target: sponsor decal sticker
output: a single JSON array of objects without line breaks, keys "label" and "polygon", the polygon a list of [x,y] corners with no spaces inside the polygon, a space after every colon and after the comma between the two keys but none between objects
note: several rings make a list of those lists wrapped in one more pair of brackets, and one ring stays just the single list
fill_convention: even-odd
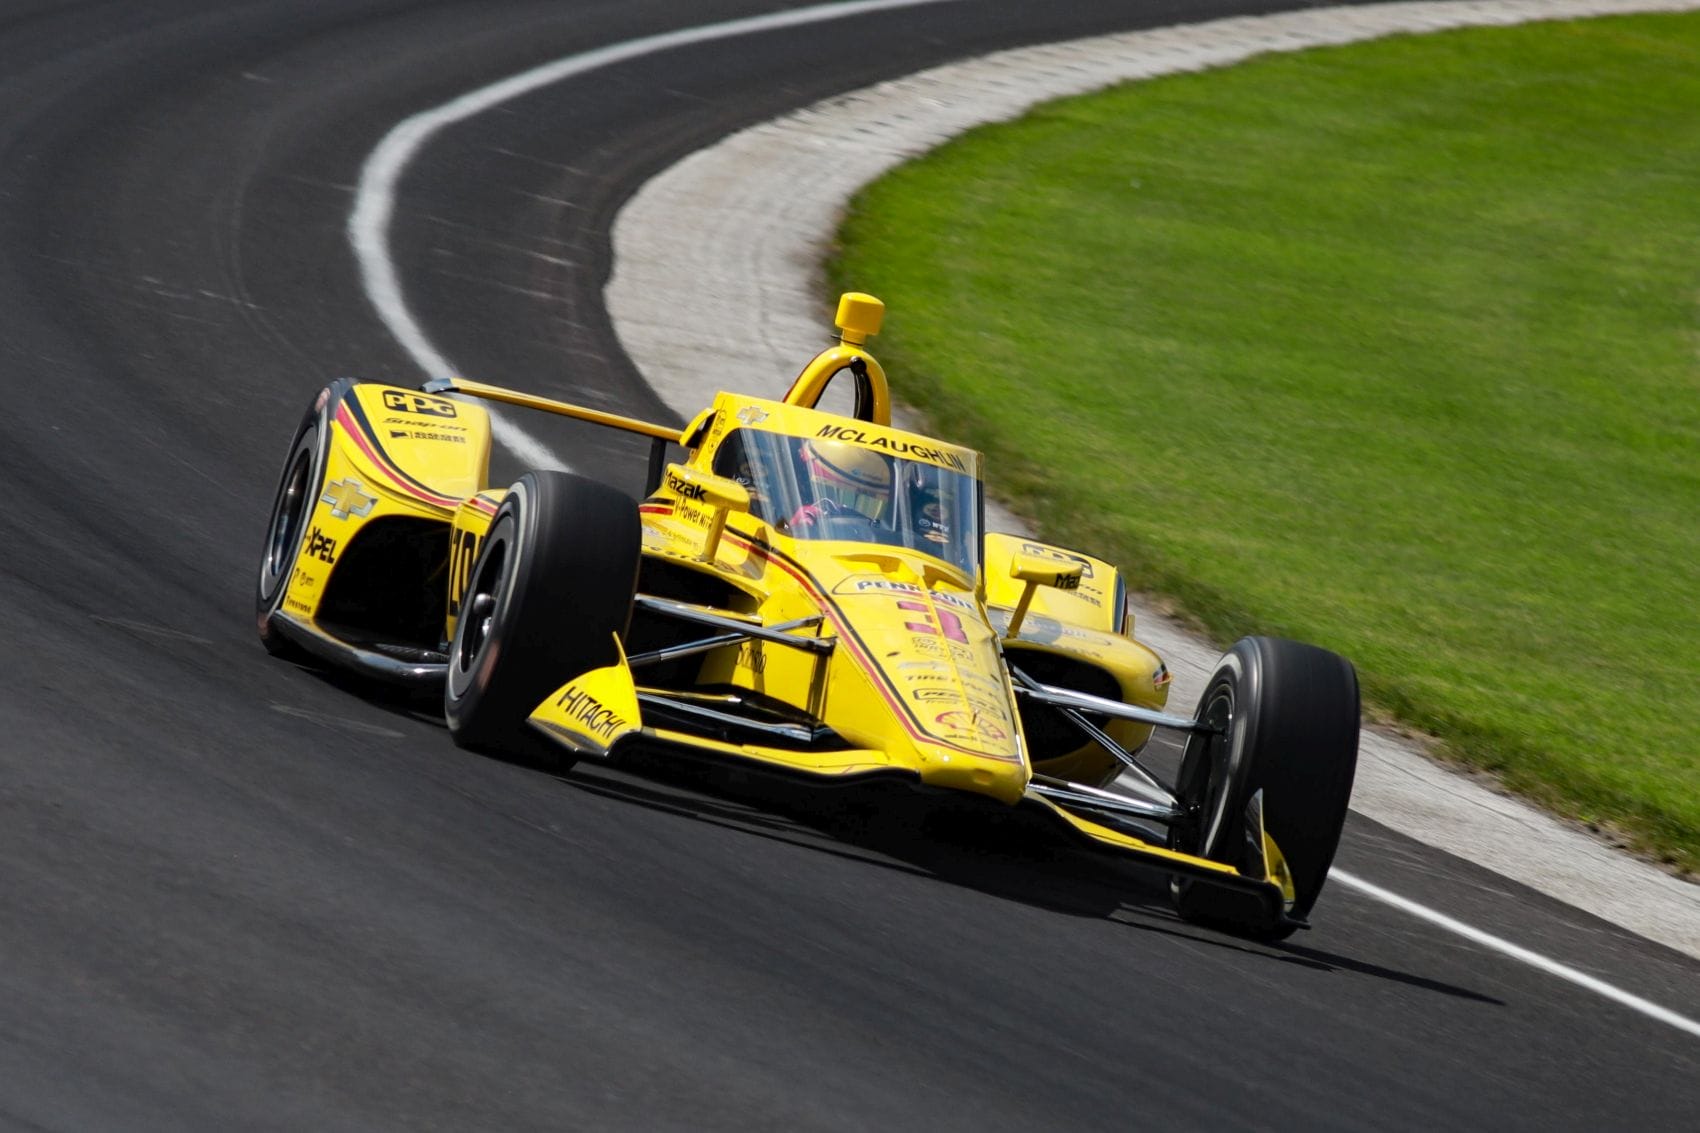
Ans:
[{"label": "sponsor decal sticker", "polygon": [[331,515],[338,519],[346,519],[351,516],[364,517],[371,512],[377,501],[377,497],[366,493],[362,484],[357,480],[351,478],[328,483],[320,501],[331,506]]},{"label": "sponsor decal sticker", "polygon": [[459,616],[462,599],[471,580],[471,573],[482,537],[465,528],[460,528],[453,531],[449,557],[448,602],[448,613],[455,618]]},{"label": "sponsor decal sticker", "polygon": [[913,652],[929,656],[943,658],[948,656],[943,641],[935,636],[929,636],[917,634],[910,637],[909,646]]},{"label": "sponsor decal sticker", "polygon": [[1092,563],[1085,557],[1063,551],[1047,545],[1024,541],[1021,546],[1021,552],[1025,554],[1080,563],[1082,567],[1082,578],[1093,578]]},{"label": "sponsor decal sticker", "polygon": [[[437,430],[444,430],[463,433],[470,431],[466,426],[451,423],[445,421],[431,421],[430,428]],[[417,425],[417,422],[405,417],[389,416],[381,419],[383,424],[399,426]]]},{"label": "sponsor decal sticker", "polygon": [[937,714],[934,721],[954,733],[981,737],[996,742],[1007,739],[1007,733],[995,722],[985,718],[982,713],[960,710],[951,710]]},{"label": "sponsor decal sticker", "polygon": [[453,434],[424,429],[399,429],[391,427],[389,431],[390,439],[413,439],[463,444],[467,443],[465,437]]},{"label": "sponsor decal sticker", "polygon": [[381,397],[387,409],[408,414],[439,417],[453,419],[459,415],[454,401],[417,392],[396,390],[386,390]]},{"label": "sponsor decal sticker", "polygon": [[764,410],[756,406],[746,406],[738,411],[736,415],[738,420],[747,425],[757,424],[765,420],[769,414]]},{"label": "sponsor decal sticker", "polygon": [[885,436],[841,425],[826,425],[817,432],[817,437],[851,442],[900,456],[915,459],[961,471],[967,471],[966,462],[957,454],[943,449]]},{"label": "sponsor decal sticker", "polygon": [[625,726],[625,722],[618,714],[604,706],[599,700],[582,690],[568,689],[557,698],[556,704],[565,710],[567,715],[580,726],[583,731],[605,741],[611,738],[616,729]]},{"label": "sponsor decal sticker", "polygon": [[303,553],[327,564],[334,564],[336,555],[337,540],[326,536],[322,533],[321,529],[316,526],[311,529]]},{"label": "sponsor decal sticker", "polygon": [[852,575],[839,583],[834,589],[834,594],[851,594],[884,592],[910,594],[923,594],[922,588],[915,584],[887,579],[874,575]]},{"label": "sponsor decal sticker", "polygon": [[706,490],[703,485],[691,482],[668,470],[666,477],[667,486],[681,497],[689,500],[701,502],[706,498]]}]

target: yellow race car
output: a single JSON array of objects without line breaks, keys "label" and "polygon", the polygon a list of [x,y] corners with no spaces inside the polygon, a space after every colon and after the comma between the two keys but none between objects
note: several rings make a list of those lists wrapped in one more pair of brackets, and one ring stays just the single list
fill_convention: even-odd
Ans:
[{"label": "yellow race car", "polygon": [[[1355,768],[1360,713],[1355,672],[1346,660],[1312,645],[1248,637],[1229,650],[1192,715],[1168,712],[1169,673],[1159,655],[1133,637],[1121,573],[1107,561],[1022,537],[984,532],[981,454],[891,426],[888,380],[865,344],[884,318],[878,299],[851,292],[838,305],[838,342],[815,357],[779,400],[723,392],[682,431],[461,379],[414,389],[344,379],[320,391],[294,435],[271,512],[257,590],[258,633],[269,651],[305,655],[387,680],[442,690],[446,724],[461,746],[524,754],[544,743],[566,759],[613,759],[632,747],[708,754],[826,783],[893,782],[1030,809],[1104,850],[1167,872],[1181,914],[1261,938],[1280,938],[1305,923],[1337,847]],[[511,403],[652,437],[648,498],[640,503],[597,481],[558,471],[531,471],[508,488],[489,487],[490,418],[477,399]],[[1172,784],[1161,781],[1139,758],[1155,727],[1183,733],[1185,750]],[[853,411],[832,415],[817,407],[829,386]]]}]

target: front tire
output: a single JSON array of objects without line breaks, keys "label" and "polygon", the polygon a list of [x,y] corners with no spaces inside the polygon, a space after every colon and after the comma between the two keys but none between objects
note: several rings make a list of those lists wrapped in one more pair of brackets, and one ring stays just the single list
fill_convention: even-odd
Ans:
[{"label": "front tire", "polygon": [[1284,919],[1275,925],[1246,911],[1244,902],[1202,883],[1177,881],[1173,891],[1181,916],[1263,939],[1283,939],[1308,915],[1324,884],[1340,838],[1354,779],[1359,733],[1359,689],[1354,668],[1343,657],[1315,646],[1279,638],[1247,637],[1225,654],[1199,702],[1197,717],[1218,726],[1217,733],[1194,733],[1188,742],[1177,779],[1176,795],[1194,816],[1171,833],[1173,847],[1245,870],[1256,854],[1247,847],[1246,806],[1256,792],[1262,790],[1265,828],[1287,862],[1295,894]]},{"label": "front tire", "polygon": [[444,696],[445,719],[456,743],[467,748],[525,758],[560,754],[529,727],[529,714],[555,689],[586,672],[618,661],[614,635],[624,635],[629,625],[641,549],[641,528],[635,503],[619,491],[592,480],[555,470],[526,473],[513,485],[491,523],[462,599],[450,653]]},{"label": "front tire", "polygon": [[305,658],[304,652],[275,628],[271,618],[284,601],[312,512],[322,488],[324,457],[320,443],[325,431],[324,411],[318,407],[308,410],[297,430],[281,473],[267,528],[256,592],[257,629],[263,647],[272,655],[294,660]]}]

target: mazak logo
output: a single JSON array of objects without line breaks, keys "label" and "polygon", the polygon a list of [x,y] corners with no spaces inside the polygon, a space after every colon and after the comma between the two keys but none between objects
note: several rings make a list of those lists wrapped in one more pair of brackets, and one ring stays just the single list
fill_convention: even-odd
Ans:
[{"label": "mazak logo", "polygon": [[706,500],[706,489],[704,485],[695,483],[672,472],[667,472],[667,486],[682,498],[700,502]]}]

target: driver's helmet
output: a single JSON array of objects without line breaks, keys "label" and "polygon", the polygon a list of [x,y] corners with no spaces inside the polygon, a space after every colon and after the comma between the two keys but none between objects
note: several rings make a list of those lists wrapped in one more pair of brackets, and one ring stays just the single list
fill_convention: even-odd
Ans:
[{"label": "driver's helmet", "polygon": [[871,520],[879,520],[889,507],[892,495],[892,472],[889,462],[877,453],[849,442],[829,439],[811,439],[801,446],[801,456],[810,478],[817,501],[828,500],[844,509],[852,510]]}]

